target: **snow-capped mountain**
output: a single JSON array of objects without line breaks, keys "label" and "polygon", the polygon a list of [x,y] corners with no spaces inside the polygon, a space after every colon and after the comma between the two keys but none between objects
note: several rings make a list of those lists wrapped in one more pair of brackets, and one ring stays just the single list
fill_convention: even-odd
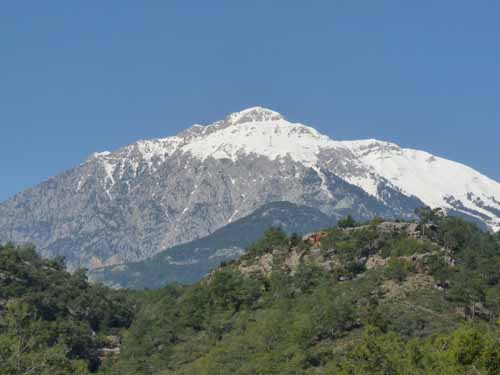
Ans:
[{"label": "snow-capped mountain", "polygon": [[114,152],[96,153],[81,165],[20,194],[0,205],[0,241],[33,242],[47,255],[64,254],[72,266],[84,265],[92,267],[144,259],[165,249],[206,235],[270,202],[285,201],[317,208],[329,216],[338,217],[349,214],[365,220],[375,216],[413,218],[415,208],[425,205],[445,208],[451,213],[464,216],[482,223],[492,230],[500,230],[500,184],[463,165],[434,156],[422,151],[404,149],[394,144],[375,140],[359,141],[336,141],[303,124],[291,123],[278,113],[261,107],[254,107],[230,115],[223,120],[207,125],[195,125],[172,137],[138,142]]},{"label": "snow-capped mountain", "polygon": [[451,212],[462,213],[485,223],[492,230],[497,232],[500,228],[500,184],[497,182],[462,164],[435,156],[427,152],[423,151],[402,148],[394,144],[372,140],[365,141],[343,142],[349,145],[360,161],[368,166],[372,172],[369,177],[361,181],[346,176],[347,180],[361,187],[371,194],[378,196],[377,189],[380,184],[380,177],[390,181],[392,185],[396,186],[406,195],[413,195],[417,197],[430,207],[441,207]]}]

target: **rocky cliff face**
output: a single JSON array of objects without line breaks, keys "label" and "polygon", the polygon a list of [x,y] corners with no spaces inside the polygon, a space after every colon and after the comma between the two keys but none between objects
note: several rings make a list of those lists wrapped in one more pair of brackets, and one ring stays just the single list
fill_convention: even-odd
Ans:
[{"label": "rocky cliff face", "polygon": [[[463,166],[420,152],[402,149],[395,145],[377,141],[345,142],[334,141],[306,125],[289,123],[279,113],[257,107],[230,115],[226,119],[207,126],[195,125],[174,137],[136,143],[116,151],[95,154],[79,166],[20,194],[0,205],[0,241],[33,242],[45,256],[64,255],[71,267],[85,266],[92,268],[145,259],[167,248],[205,236],[270,202],[285,201],[316,208],[333,218],[351,214],[360,219],[369,219],[375,216],[411,218],[415,208],[423,205],[442,206],[473,218],[496,230],[500,224],[500,185]],[[427,175],[436,175],[440,169],[450,170],[449,165],[453,165],[454,181],[442,181],[438,184]]]}]

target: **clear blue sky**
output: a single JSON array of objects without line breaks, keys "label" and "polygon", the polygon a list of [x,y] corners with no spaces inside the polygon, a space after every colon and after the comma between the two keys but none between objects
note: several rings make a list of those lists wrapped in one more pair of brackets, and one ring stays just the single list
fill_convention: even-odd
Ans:
[{"label": "clear blue sky", "polygon": [[193,123],[208,123],[240,109],[260,105],[277,110],[291,120],[306,123],[337,139],[375,138],[394,141],[403,146],[423,149],[467,164],[500,181],[500,1],[437,0],[433,1],[318,1],[237,1],[52,1],[5,1],[0,9],[0,201],[82,162],[91,152],[116,149],[140,139],[172,135]]}]

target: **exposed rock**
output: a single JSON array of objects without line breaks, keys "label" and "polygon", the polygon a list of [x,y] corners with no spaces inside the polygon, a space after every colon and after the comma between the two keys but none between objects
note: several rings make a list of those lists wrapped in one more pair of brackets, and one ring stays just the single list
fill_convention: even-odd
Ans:
[{"label": "exposed rock", "polygon": [[327,236],[329,234],[328,233],[324,231],[320,231],[320,232],[313,233],[305,236],[303,238],[305,242],[313,246],[318,246],[321,244],[321,240]]},{"label": "exposed rock", "polygon": [[366,267],[368,270],[373,269],[380,268],[384,267],[387,263],[387,259],[385,259],[378,255],[369,256],[366,262]]},{"label": "exposed rock", "polygon": [[89,265],[91,269],[95,269],[104,267],[104,266],[103,262],[97,257],[95,256],[90,259],[90,263]]},{"label": "exposed rock", "polygon": [[294,248],[286,257],[284,262],[286,267],[290,272],[291,275],[294,275],[299,266],[301,262],[301,260],[305,253],[305,251],[298,251]]},{"label": "exposed rock", "polygon": [[120,355],[122,342],[122,337],[117,335],[109,335],[104,338],[103,343],[104,346],[99,349],[99,357],[101,361],[108,361],[112,360],[116,358],[116,356]]}]

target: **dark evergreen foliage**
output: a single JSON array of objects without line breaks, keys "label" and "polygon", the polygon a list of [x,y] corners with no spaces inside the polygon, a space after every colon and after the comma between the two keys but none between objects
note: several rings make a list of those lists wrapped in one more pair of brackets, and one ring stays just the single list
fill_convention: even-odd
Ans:
[{"label": "dark evergreen foliage", "polygon": [[[18,374],[29,373],[44,374],[56,369],[77,367],[82,371],[97,369],[100,363],[98,351],[101,345],[101,338],[105,335],[129,326],[133,318],[133,310],[130,299],[125,292],[114,291],[99,285],[92,285],[87,282],[85,270],[79,270],[71,274],[64,270],[64,262],[62,258],[47,260],[41,259],[32,247],[17,247],[11,244],[0,247],[0,363],[4,364],[0,374]],[[16,349],[16,345],[20,345],[26,349]],[[28,342],[34,346],[29,348]],[[16,333],[21,328],[22,333]]]},{"label": "dark evergreen foliage", "polygon": [[[499,375],[500,369],[500,239],[497,234],[486,233],[459,219],[446,217],[435,211],[425,211],[417,233],[408,234],[405,230],[382,230],[380,219],[364,225],[337,226],[322,234],[320,250],[297,235],[289,236],[278,228],[272,228],[258,241],[251,246],[242,260],[229,262],[199,283],[189,286],[173,284],[154,291],[115,291],[87,282],[84,271],[66,273],[62,259],[42,260],[31,247],[0,246],[0,374],[86,374],[93,370],[106,375],[233,374],[292,374],[296,375],[329,374],[352,375],[385,374],[439,375],[472,374]],[[111,333],[124,337],[120,354],[102,362],[99,353]],[[296,268],[276,268],[266,274],[242,272],[242,266],[259,269],[271,255],[283,263],[300,261]],[[318,260],[334,255],[336,261],[334,270],[308,261],[306,255],[314,253]],[[367,259],[377,259],[379,266],[367,266]]]}]

